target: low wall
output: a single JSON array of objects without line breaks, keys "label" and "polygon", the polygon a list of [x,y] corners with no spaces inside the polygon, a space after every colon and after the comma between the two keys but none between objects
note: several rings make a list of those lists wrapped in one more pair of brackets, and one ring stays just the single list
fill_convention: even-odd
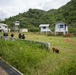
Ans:
[{"label": "low wall", "polygon": [[[50,43],[46,42],[34,41],[21,39],[19,40],[25,40],[23,41],[30,42],[40,44],[44,46],[47,50],[50,50]],[[15,38],[14,38],[6,36],[7,37],[3,36],[0,36],[1,39],[8,40],[12,40],[13,41],[17,39]]]},{"label": "low wall", "polygon": [[32,42],[43,45],[47,50],[50,50],[50,43],[46,42],[35,41],[25,40],[27,42]]},{"label": "low wall", "polygon": [[8,40],[12,40],[12,41],[16,40],[16,38],[5,36],[0,36],[1,39]]}]

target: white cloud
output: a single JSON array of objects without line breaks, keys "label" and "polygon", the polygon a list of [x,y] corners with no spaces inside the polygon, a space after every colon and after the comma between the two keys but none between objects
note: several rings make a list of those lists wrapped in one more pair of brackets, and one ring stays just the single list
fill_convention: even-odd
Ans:
[{"label": "white cloud", "polygon": [[16,15],[19,13],[25,12],[26,11],[30,8],[36,9],[34,8],[38,9],[47,10],[49,10],[53,8],[54,9],[56,9],[67,3],[67,2],[71,0],[0,0],[0,16],[1,20],[3,18],[2,16],[3,14],[4,18],[5,18]]},{"label": "white cloud", "polygon": [[0,19],[5,20],[3,19],[7,17],[7,14],[2,10],[0,10]]},{"label": "white cloud", "polygon": [[56,9],[64,5],[69,1],[71,0],[50,0],[44,4],[43,9],[46,10],[52,9]]}]

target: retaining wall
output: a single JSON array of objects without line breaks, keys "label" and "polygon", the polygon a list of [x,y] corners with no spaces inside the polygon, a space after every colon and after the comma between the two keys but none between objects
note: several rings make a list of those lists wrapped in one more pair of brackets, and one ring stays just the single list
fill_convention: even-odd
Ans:
[{"label": "retaining wall", "polygon": [[[46,42],[34,41],[22,39],[19,40],[25,40],[23,41],[30,42],[40,44],[44,46],[47,50],[50,50],[50,43],[48,42]],[[14,38],[6,36],[7,37],[3,36],[0,36],[1,39],[8,40],[12,40],[13,41],[18,39]]]}]

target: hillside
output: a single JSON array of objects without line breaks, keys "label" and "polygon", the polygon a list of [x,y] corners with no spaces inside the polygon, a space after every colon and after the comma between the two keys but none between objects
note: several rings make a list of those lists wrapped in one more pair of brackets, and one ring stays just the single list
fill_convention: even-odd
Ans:
[{"label": "hillside", "polygon": [[64,22],[68,24],[69,26],[69,32],[75,32],[76,28],[76,20],[75,22],[76,18],[76,15],[75,17],[76,13],[76,0],[71,0],[71,1],[67,3],[67,4],[63,6],[58,9],[52,9],[48,11],[47,12],[42,10],[36,9],[30,9],[26,12],[22,13],[20,13],[17,15],[9,18],[5,20],[5,24],[6,22],[9,26],[10,27],[11,27],[15,24],[13,22],[16,20],[20,21],[20,27],[25,27],[29,29],[29,31],[39,31],[39,24],[44,23],[49,23],[51,28],[52,28],[53,31],[54,29],[54,24],[56,24],[56,22]]}]

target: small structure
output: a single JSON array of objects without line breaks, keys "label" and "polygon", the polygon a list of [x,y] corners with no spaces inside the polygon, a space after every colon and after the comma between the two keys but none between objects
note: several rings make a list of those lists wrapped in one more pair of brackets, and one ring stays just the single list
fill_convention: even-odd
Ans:
[{"label": "small structure", "polygon": [[19,21],[15,21],[14,31],[19,31],[19,27],[20,23]]},{"label": "small structure", "polygon": [[0,24],[0,32],[9,32],[8,25],[1,23]]},{"label": "small structure", "polygon": [[26,28],[22,28],[21,30],[20,28],[20,32],[28,32],[28,29]]},{"label": "small structure", "polygon": [[67,32],[68,34],[68,26],[64,23],[57,23],[55,26],[55,35],[57,35],[57,33],[63,33],[65,35]]},{"label": "small structure", "polygon": [[40,32],[46,32],[46,33],[51,31],[49,27],[49,24],[40,24],[39,27],[41,28]]}]

